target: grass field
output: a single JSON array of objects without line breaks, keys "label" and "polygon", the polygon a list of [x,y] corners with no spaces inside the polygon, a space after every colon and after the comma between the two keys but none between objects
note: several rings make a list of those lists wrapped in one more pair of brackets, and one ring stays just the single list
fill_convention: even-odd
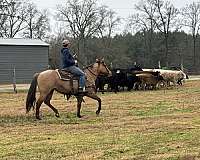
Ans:
[{"label": "grass field", "polygon": [[84,117],[80,119],[76,117],[76,101],[73,97],[69,102],[65,100],[61,94],[55,93],[51,103],[60,111],[60,118],[56,118],[51,110],[46,105],[42,105],[41,110],[43,119],[40,121],[36,120],[33,111],[28,114],[25,113],[25,106],[26,92],[21,92],[17,94],[9,93],[0,93],[0,160],[58,160],[63,160],[67,159],[72,160],[89,160],[98,159],[105,160],[109,159],[138,160],[193,160],[200,159],[200,81],[189,81],[182,86],[165,90],[149,91],[136,91],[128,92],[99,94],[102,100],[102,111],[98,117],[95,114],[97,102],[85,97],[85,103],[83,103],[81,112]]}]

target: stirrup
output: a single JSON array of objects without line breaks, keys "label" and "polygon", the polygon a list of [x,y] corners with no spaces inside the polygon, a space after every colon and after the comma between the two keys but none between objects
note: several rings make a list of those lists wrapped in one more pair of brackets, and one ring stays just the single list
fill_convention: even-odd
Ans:
[{"label": "stirrup", "polygon": [[78,93],[86,93],[89,92],[85,90],[85,88],[79,88],[78,91]]}]

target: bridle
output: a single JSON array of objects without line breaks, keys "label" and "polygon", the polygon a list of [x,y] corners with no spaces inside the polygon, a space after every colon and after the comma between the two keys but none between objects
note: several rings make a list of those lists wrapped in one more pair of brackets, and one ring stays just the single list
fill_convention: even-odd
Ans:
[{"label": "bridle", "polygon": [[[84,64],[77,58],[75,59],[83,66],[83,70],[87,69],[89,69],[87,70],[95,76],[99,76],[95,74],[90,68],[91,67],[96,63],[98,63],[97,73],[98,72],[99,74],[99,68],[101,63],[106,69],[108,75],[109,74],[109,70],[107,66],[104,62],[100,61],[100,60],[94,63],[89,65],[90,66],[84,67]],[[103,73],[102,75],[104,75]],[[101,74],[100,73],[100,75],[101,75]]]},{"label": "bridle", "polygon": [[89,69],[87,70],[95,76],[101,75],[105,75],[103,74],[98,74],[98,75],[93,72],[90,68],[96,63],[98,63],[97,73],[98,72],[99,73],[100,64],[102,64],[105,68],[107,72],[107,74],[109,74],[109,70],[105,63],[103,62],[99,62],[101,61],[97,62],[96,62],[84,68],[85,69]]},{"label": "bridle", "polygon": [[[107,74],[108,76],[110,71],[107,66],[104,62],[100,62],[105,68],[107,72]],[[100,64],[99,63],[99,65],[100,65]],[[98,66],[98,68],[99,68],[99,67]],[[100,73],[100,75],[101,75],[101,74]]]},{"label": "bridle", "polygon": [[[84,68],[83,70],[87,69],[87,70],[95,76],[99,76],[94,73],[93,72],[90,68],[91,67],[95,64],[96,63],[92,64]],[[99,67],[98,66],[98,68],[99,68]]]}]

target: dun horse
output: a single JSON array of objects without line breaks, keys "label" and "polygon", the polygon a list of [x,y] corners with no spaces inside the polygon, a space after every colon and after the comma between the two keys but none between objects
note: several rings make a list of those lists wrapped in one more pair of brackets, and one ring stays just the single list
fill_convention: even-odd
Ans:
[{"label": "dun horse", "polygon": [[[78,92],[74,93],[74,95],[72,91],[73,89],[70,84],[70,81],[64,81],[60,79],[56,70],[47,70],[40,73],[36,73],[34,76],[29,89],[26,100],[26,111],[29,112],[31,108],[34,108],[36,102],[36,118],[41,120],[39,112],[40,107],[43,102],[47,105],[55,112],[55,116],[59,118],[59,113],[57,109],[53,107],[50,101],[52,97],[54,90],[58,91],[60,93],[64,94],[68,96],[73,95],[77,98],[77,115],[80,119],[81,117],[80,111],[81,109],[81,104],[83,100],[83,97],[86,96],[98,101],[98,108],[96,112],[97,116],[100,112],[101,108],[101,99],[96,95],[95,90],[95,81],[98,75],[111,75],[111,72],[106,65],[103,60],[95,60],[97,61],[93,64],[85,68],[84,71],[86,75],[86,91],[88,92],[79,94]],[[36,100],[36,91],[38,85],[39,95],[37,102]]]}]

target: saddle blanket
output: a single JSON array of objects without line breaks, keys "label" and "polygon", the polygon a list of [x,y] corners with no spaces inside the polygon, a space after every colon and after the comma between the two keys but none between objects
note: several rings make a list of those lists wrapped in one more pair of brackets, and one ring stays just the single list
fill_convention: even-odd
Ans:
[{"label": "saddle blanket", "polygon": [[70,81],[70,84],[72,88],[77,89],[79,85],[79,76],[74,75],[71,73],[61,69],[56,69],[57,72],[60,79],[64,81]]}]

